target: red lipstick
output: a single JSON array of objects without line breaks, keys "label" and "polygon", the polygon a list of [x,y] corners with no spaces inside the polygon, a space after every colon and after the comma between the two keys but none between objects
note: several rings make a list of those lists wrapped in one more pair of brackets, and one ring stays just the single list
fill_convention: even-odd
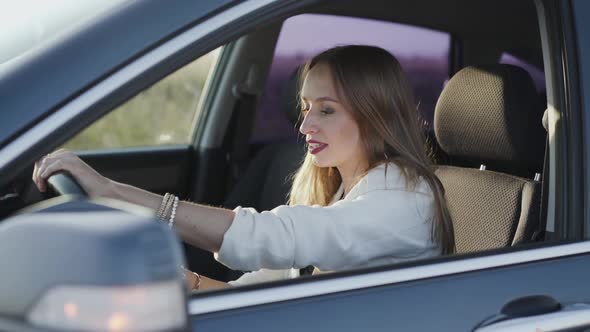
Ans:
[{"label": "red lipstick", "polygon": [[329,145],[328,144],[314,140],[308,140],[307,142],[308,146],[308,150],[309,150],[311,154],[317,154],[327,147]]}]

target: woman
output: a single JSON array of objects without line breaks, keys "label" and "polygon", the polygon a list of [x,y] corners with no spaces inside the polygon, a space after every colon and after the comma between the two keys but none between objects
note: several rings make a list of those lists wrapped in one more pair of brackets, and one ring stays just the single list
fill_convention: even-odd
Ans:
[{"label": "woman", "polygon": [[[454,235],[441,184],[434,174],[427,155],[420,122],[407,81],[397,60],[384,49],[366,46],[343,46],[328,50],[311,59],[302,70],[303,83],[300,92],[303,120],[299,130],[307,138],[308,154],[295,175],[288,206],[280,206],[272,210],[259,213],[253,209],[238,207],[234,211],[179,201],[172,195],[161,196],[107,179],[99,174],[70,152],[62,150],[48,155],[35,165],[33,179],[40,190],[45,191],[45,179],[56,171],[65,170],[71,173],[91,196],[103,196],[124,200],[154,209],[169,222],[184,241],[215,253],[216,259],[234,269],[251,271],[230,284],[237,285],[299,276],[297,268],[312,265],[323,271],[336,271],[391,263],[452,253],[454,249]],[[187,281],[192,288],[205,289],[228,286],[224,283],[189,273]]]}]

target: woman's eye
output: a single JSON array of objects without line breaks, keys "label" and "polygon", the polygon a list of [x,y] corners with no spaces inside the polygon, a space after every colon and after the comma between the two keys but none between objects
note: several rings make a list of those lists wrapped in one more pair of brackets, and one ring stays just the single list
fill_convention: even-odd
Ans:
[{"label": "woman's eye", "polygon": [[320,111],[320,112],[325,115],[331,114],[335,111],[333,109],[329,108],[325,108]]}]

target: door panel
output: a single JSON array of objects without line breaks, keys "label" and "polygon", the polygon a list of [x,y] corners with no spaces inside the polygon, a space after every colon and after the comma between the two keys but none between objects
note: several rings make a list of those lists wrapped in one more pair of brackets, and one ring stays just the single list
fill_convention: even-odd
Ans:
[{"label": "door panel", "polygon": [[[442,331],[470,331],[481,321],[499,312],[503,305],[514,299],[530,295],[541,294],[550,296],[563,303],[590,302],[590,290],[586,285],[590,277],[590,254],[573,256],[457,274],[333,294],[261,305],[226,311],[192,316],[193,330],[203,331],[236,330],[254,326],[257,331],[299,331],[303,328],[320,331]],[[198,307],[200,302],[198,297],[191,302],[191,307]],[[470,264],[470,260],[465,260],[465,264]],[[227,301],[232,301],[228,294]]]},{"label": "door panel", "polygon": [[[227,166],[225,156],[216,150],[208,149],[195,153],[193,147],[189,145],[175,145],[169,146],[134,149],[100,150],[79,153],[80,157],[105,176],[116,181],[132,185],[156,193],[163,194],[167,192],[173,193],[181,198],[202,203],[221,205],[224,192]],[[215,261],[211,253],[184,243],[184,250],[187,267],[192,270],[219,280],[227,280],[228,269]],[[207,176],[200,176],[205,168]],[[194,190],[201,187],[202,192]]]},{"label": "door panel", "polygon": [[195,167],[192,158],[192,147],[188,145],[175,145],[167,147],[154,147],[139,149],[101,150],[79,153],[80,157],[103,175],[113,180],[135,186],[156,193],[172,192],[185,199],[189,191],[189,180]]}]

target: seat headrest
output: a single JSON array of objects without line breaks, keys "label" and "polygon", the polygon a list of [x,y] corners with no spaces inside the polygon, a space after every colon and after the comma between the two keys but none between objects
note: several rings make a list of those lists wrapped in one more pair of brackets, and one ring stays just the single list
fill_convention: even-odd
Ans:
[{"label": "seat headrest", "polygon": [[474,66],[463,68],[451,78],[439,97],[435,110],[434,128],[437,141],[444,152],[451,157],[475,164],[497,165],[539,171],[542,165],[545,142],[545,132],[542,126],[543,109],[531,77],[524,69],[512,65],[498,64],[500,65]]}]

